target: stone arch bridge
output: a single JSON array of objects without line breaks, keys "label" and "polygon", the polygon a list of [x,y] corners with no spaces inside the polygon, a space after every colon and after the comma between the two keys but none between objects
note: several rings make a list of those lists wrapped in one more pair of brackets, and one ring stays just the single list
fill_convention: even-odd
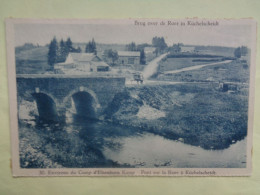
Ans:
[{"label": "stone arch bridge", "polygon": [[99,76],[73,75],[31,75],[22,74],[17,76],[17,88],[18,108],[19,110],[19,104],[24,100],[32,102],[36,100],[39,116],[44,119],[57,121],[58,120],[64,120],[67,109],[71,107],[74,104],[77,114],[90,118],[98,118],[112,100],[116,93],[123,91],[125,87],[125,78],[123,77]]}]

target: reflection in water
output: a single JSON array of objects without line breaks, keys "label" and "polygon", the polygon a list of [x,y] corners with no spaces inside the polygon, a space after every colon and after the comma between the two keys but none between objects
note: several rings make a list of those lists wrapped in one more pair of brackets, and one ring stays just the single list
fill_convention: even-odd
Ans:
[{"label": "reflection in water", "polygon": [[245,139],[236,143],[232,145],[228,149],[220,150],[206,150],[199,147],[192,146],[176,141],[166,139],[160,136],[155,135],[150,133],[145,133],[140,136],[128,137],[114,139],[109,141],[122,145],[121,146],[120,150],[116,151],[108,147],[104,149],[104,154],[106,157],[118,162],[119,163],[128,163],[133,166],[138,167],[176,167],[180,168],[193,167],[207,168],[214,167],[222,168],[231,167],[245,167],[246,155],[245,147],[246,143]]},{"label": "reflection in water", "polygon": [[[205,168],[214,167],[218,168],[231,167],[237,168],[242,167],[246,167],[246,139],[233,144],[229,148],[222,150],[207,150],[172,140],[136,129],[99,121],[87,120],[74,115],[68,120],[66,124],[53,124],[41,122],[34,123],[29,120],[24,121],[19,124],[21,156],[21,166],[29,168],[46,167],[57,167],[56,164],[62,167],[118,167],[184,167],[198,167]],[[35,159],[28,159],[28,149],[31,156],[34,149],[36,154],[43,154]],[[34,163],[38,161],[42,163]]]}]

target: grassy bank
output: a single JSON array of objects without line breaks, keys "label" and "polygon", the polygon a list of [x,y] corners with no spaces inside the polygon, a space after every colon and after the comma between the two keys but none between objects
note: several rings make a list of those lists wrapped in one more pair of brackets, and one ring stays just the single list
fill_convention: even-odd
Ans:
[{"label": "grassy bank", "polygon": [[[102,145],[98,139],[98,137],[94,137],[92,142],[86,141],[85,137],[90,136],[90,132],[86,133],[85,131],[79,132],[69,132],[65,129],[70,125],[58,124],[40,123],[36,121],[19,121],[19,140],[20,160],[20,164],[21,168],[61,168],[65,167],[70,168],[102,167],[121,167],[117,163],[107,160],[99,149]],[[127,167],[127,165],[123,165],[121,166]],[[94,146],[93,141],[95,144]]]},{"label": "grassy bank", "polygon": [[128,126],[132,126],[161,135],[167,138],[176,140],[178,139],[188,144],[199,146],[206,149],[221,149],[229,147],[233,143],[244,138],[247,134],[247,95],[248,89],[245,87],[239,91],[233,94],[219,91],[216,87],[210,84],[180,84],[176,85],[164,85],[129,87],[122,93],[117,95],[105,112],[106,119],[116,123]]}]

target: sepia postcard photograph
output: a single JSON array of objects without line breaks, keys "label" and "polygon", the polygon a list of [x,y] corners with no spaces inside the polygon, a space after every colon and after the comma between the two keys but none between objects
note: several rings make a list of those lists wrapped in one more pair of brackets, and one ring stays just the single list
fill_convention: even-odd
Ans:
[{"label": "sepia postcard photograph", "polygon": [[256,40],[256,22],[252,19],[85,19],[6,19],[6,26],[11,135],[13,176],[186,176],[249,176],[252,171],[252,146],[254,103],[254,87]]}]

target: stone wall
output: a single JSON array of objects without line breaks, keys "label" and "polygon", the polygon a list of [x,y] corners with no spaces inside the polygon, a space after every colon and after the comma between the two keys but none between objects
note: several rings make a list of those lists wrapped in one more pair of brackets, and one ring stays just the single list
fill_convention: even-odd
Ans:
[{"label": "stone wall", "polygon": [[89,77],[81,75],[74,76],[66,75],[17,75],[17,88],[18,104],[23,99],[29,101],[33,101],[32,93],[42,93],[46,94],[53,99],[60,115],[64,114],[66,107],[70,106],[71,100],[72,95],[80,91],[84,91],[90,94],[95,99],[97,107],[97,115],[101,114],[102,112],[112,100],[115,94],[122,91],[125,86],[125,77]]}]

